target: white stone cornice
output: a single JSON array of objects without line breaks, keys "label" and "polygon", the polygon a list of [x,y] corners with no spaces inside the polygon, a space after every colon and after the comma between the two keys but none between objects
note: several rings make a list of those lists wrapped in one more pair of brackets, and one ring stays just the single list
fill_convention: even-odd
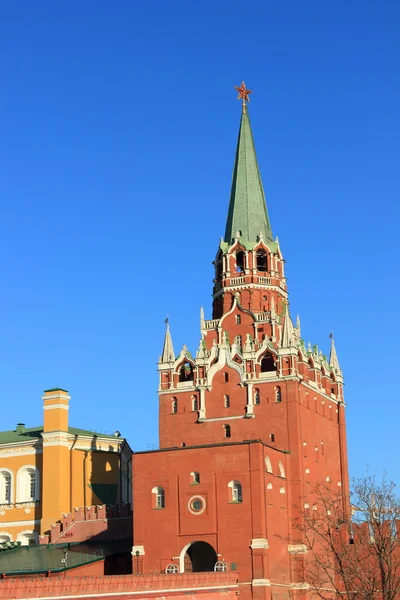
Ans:
[{"label": "white stone cornice", "polygon": [[254,538],[256,539],[252,539],[251,546],[249,546],[253,549],[268,549],[269,547],[268,540],[264,538]]},{"label": "white stone cornice", "polygon": [[43,410],[61,409],[69,410],[69,405],[67,404],[52,404],[48,405],[44,405],[43,407]]},{"label": "white stone cornice", "polygon": [[58,394],[54,394],[41,396],[43,401],[55,399],[63,399],[68,401],[72,398],[68,394],[62,393]]},{"label": "white stone cornice", "polygon": [[251,584],[253,587],[262,586],[266,586],[270,587],[271,585],[271,581],[268,579],[264,579],[253,579],[251,583]]},{"label": "white stone cornice", "polygon": [[304,544],[289,544],[288,547],[288,553],[291,554],[306,554],[308,553],[308,549],[306,545]]}]

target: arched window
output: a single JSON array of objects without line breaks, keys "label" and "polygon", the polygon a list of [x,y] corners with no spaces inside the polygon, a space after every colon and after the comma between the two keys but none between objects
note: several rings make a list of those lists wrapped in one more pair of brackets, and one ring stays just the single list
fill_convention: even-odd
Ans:
[{"label": "arched window", "polygon": [[267,489],[270,490],[274,489],[273,488],[273,485],[270,481],[267,485]]},{"label": "arched window", "polygon": [[239,272],[243,272],[244,270],[244,252],[242,251],[240,251],[236,253],[236,271]]},{"label": "arched window", "polygon": [[189,381],[193,381],[193,369],[192,365],[188,362],[185,362],[182,366],[179,371],[179,381],[182,382]]},{"label": "arched window", "polygon": [[7,469],[2,469],[0,472],[0,504],[12,504],[12,480],[13,482],[12,472]]},{"label": "arched window", "polygon": [[230,482],[229,482],[228,486],[231,490],[231,502],[235,502],[240,503],[242,502],[242,486],[240,482],[235,480],[234,480]]},{"label": "arched window", "polygon": [[284,469],[283,464],[280,460],[278,464],[279,471],[279,475],[281,478],[285,478],[285,473]]},{"label": "arched window", "polygon": [[227,571],[227,565],[225,562],[221,561],[217,561],[215,564],[214,569],[215,572],[223,572]]},{"label": "arched window", "polygon": [[280,492],[281,494],[285,494],[286,492],[284,487],[280,487]]},{"label": "arched window", "polygon": [[276,370],[276,367],[272,354],[268,352],[263,357],[261,361],[261,372],[271,372]]},{"label": "arched window", "polygon": [[265,459],[265,463],[267,472],[272,473],[272,467],[271,462],[269,456],[266,456]]},{"label": "arched window", "polygon": [[238,313],[235,317],[235,320],[236,324],[241,324],[241,317]]},{"label": "arched window", "polygon": [[226,372],[224,372],[223,377],[225,383],[227,383],[229,380],[229,374]]},{"label": "arched window", "polygon": [[194,484],[199,484],[200,482],[200,476],[199,472],[192,472],[191,475],[191,483]]},{"label": "arched window", "polygon": [[198,411],[198,399],[196,395],[193,395],[191,399],[192,399],[192,410],[194,411]]},{"label": "arched window", "polygon": [[153,500],[153,508],[165,508],[165,493],[164,488],[159,486],[155,486],[152,490]]},{"label": "arched window", "polygon": [[254,403],[255,405],[259,405],[260,403],[260,394],[259,389],[256,388],[254,391]]},{"label": "arched window", "polygon": [[230,406],[230,399],[229,395],[224,395],[224,407],[229,408]]},{"label": "arched window", "polygon": [[267,267],[267,256],[266,251],[262,249],[256,252],[256,267],[258,271],[260,271],[264,272],[268,270]]},{"label": "arched window", "polygon": [[226,438],[230,438],[231,436],[231,429],[230,425],[226,424],[224,426],[224,437]]},{"label": "arched window", "polygon": [[34,501],[32,502],[39,501],[40,494],[39,491],[39,470],[33,466],[24,466],[18,471],[17,478],[17,502]]},{"label": "arched window", "polygon": [[276,402],[281,402],[282,400],[281,388],[280,386],[276,386],[275,391],[275,398]]},{"label": "arched window", "polygon": [[175,414],[178,412],[178,402],[176,397],[173,397],[171,403],[171,411],[174,415]]},{"label": "arched window", "polygon": [[271,442],[275,442],[275,436],[272,432],[270,435],[270,440]]},{"label": "arched window", "polygon": [[242,337],[240,335],[236,335],[238,336],[235,336],[235,342],[239,349],[241,350],[242,348]]}]

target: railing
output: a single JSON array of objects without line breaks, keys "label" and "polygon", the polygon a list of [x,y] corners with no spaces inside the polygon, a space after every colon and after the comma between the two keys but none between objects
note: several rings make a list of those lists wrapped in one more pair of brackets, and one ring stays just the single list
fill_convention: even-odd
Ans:
[{"label": "railing", "polygon": [[270,277],[266,277],[258,276],[258,283],[263,284],[271,285],[271,279]]},{"label": "railing", "polygon": [[204,321],[205,329],[213,329],[217,328],[219,321],[219,319],[216,319],[212,320],[208,320]]},{"label": "railing", "polygon": [[262,312],[255,315],[258,322],[265,321],[269,321],[270,317],[270,311],[265,311],[267,312]]},{"label": "railing", "polygon": [[245,277],[238,277],[228,280],[228,284],[229,286],[236,285],[241,285],[245,284]]}]

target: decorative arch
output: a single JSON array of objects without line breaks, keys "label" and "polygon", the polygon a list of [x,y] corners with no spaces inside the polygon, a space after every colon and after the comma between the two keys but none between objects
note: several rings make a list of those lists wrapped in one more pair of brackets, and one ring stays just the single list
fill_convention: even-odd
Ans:
[{"label": "decorative arch", "polygon": [[257,364],[259,364],[261,368],[261,372],[272,372],[276,371],[277,367],[277,355],[272,348],[268,347],[264,347],[257,358]]},{"label": "decorative arch", "polygon": [[185,571],[192,572],[210,572],[214,571],[215,566],[218,561],[218,558],[214,548],[206,542],[200,540],[196,540],[185,545],[182,550],[179,557],[179,572],[184,573]]},{"label": "decorative arch", "polygon": [[40,498],[40,474],[38,469],[32,465],[25,465],[20,468],[17,474],[17,489],[16,498],[17,502],[37,502]]}]

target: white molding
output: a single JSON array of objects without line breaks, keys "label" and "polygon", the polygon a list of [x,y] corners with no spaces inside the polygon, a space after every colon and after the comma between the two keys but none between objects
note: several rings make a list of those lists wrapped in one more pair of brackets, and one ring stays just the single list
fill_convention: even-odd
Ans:
[{"label": "white molding", "polygon": [[201,419],[201,422],[205,422],[222,421],[226,421],[231,420],[248,418],[248,416],[246,415],[241,415],[239,416],[232,416],[211,418],[207,418]]},{"label": "white molding", "polygon": [[28,526],[32,526],[40,524],[40,519],[35,519],[37,520],[8,521],[8,522],[4,521],[0,522],[0,527],[13,527]]},{"label": "white molding", "polygon": [[71,398],[71,396],[62,393],[60,394],[54,394],[41,396],[43,401],[55,399],[63,399],[69,401]]},{"label": "white molding", "polygon": [[132,550],[131,552],[132,556],[136,556],[136,552],[138,551],[140,556],[146,555],[145,554],[144,546],[142,545],[132,546]]},{"label": "white molding", "polygon": [[291,554],[306,554],[308,553],[308,549],[306,545],[304,544],[289,544],[288,547],[288,553]]},{"label": "white molding", "polygon": [[33,447],[32,449],[24,451],[12,450],[8,451],[4,451],[4,452],[0,450],[0,460],[3,458],[7,458],[19,456],[25,456],[38,454],[42,454],[42,448],[34,449]]},{"label": "white molding", "polygon": [[252,549],[268,549],[269,547],[268,540],[264,538],[254,538],[256,539],[252,539],[251,546]]},{"label": "white molding", "polygon": [[253,587],[260,586],[271,586],[271,581],[268,579],[253,579],[251,583]]},{"label": "white molding", "polygon": [[69,405],[67,404],[54,404],[50,405],[44,405],[43,408],[44,412],[45,410],[58,409],[62,409],[69,410]]}]

